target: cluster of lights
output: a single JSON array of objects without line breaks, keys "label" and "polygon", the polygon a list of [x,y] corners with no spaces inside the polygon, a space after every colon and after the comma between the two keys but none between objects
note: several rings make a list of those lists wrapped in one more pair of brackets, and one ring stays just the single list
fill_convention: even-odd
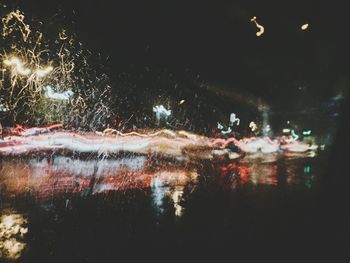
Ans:
[{"label": "cluster of lights", "polygon": [[221,123],[217,122],[217,128],[222,131],[220,132],[223,134],[228,134],[232,132],[232,129],[230,128],[235,124],[235,122],[238,127],[240,123],[240,120],[236,115],[235,113],[231,113],[230,116],[230,122],[229,126],[230,126],[232,126],[227,128],[227,130],[223,130],[224,128],[224,127]]}]

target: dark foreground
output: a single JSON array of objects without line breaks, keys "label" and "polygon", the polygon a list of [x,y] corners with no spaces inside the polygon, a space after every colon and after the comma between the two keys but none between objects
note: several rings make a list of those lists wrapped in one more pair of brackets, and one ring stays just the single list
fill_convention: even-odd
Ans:
[{"label": "dark foreground", "polygon": [[[138,183],[113,181],[111,177],[125,175],[125,170],[113,170],[116,174],[110,173],[107,177],[82,180],[68,181],[70,177],[80,178],[82,171],[73,170],[69,163],[63,168],[62,160],[48,162],[44,160],[15,160],[16,166],[9,160],[1,162],[1,207],[3,215],[19,215],[28,221],[22,225],[29,230],[23,236],[13,235],[26,246],[18,255],[18,262],[114,262],[137,259],[145,260],[194,259],[221,260],[225,258],[231,261],[238,260],[250,261],[259,259],[284,261],[325,259],[337,263],[340,258],[349,257],[348,220],[337,212],[338,206],[333,203],[333,192],[324,185],[327,181],[327,158],[322,155],[316,158],[279,159],[265,163],[259,159],[234,165],[225,163],[216,164],[210,163],[190,164],[184,168],[169,168],[169,164],[158,165],[157,169],[136,167],[132,174],[139,178]],[[1,237],[3,260],[10,260],[4,248],[5,237]],[[83,168],[88,175],[88,161]],[[128,169],[126,161],[123,167]]]}]

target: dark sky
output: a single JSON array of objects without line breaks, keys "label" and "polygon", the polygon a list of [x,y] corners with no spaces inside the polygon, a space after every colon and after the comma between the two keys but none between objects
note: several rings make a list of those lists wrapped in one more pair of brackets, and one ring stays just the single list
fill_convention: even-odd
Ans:
[{"label": "dark sky", "polygon": [[[94,52],[99,52],[108,59],[114,75],[131,69],[142,72],[146,66],[174,73],[181,79],[187,71],[214,86],[229,92],[251,94],[255,97],[261,97],[277,109],[287,109],[300,104],[316,104],[324,99],[337,94],[339,90],[344,90],[349,84],[349,53],[347,9],[338,1],[305,1],[300,0],[288,1],[179,1],[153,0],[145,1],[125,0],[121,1],[115,0],[42,0],[26,1],[17,1],[27,14],[32,14],[40,19],[51,16],[60,8],[67,17],[67,21],[74,20],[76,31],[84,44]],[[265,33],[259,39],[255,34],[257,30],[250,20],[254,15],[265,28]],[[307,22],[311,25],[307,31],[300,31],[300,26]]]}]

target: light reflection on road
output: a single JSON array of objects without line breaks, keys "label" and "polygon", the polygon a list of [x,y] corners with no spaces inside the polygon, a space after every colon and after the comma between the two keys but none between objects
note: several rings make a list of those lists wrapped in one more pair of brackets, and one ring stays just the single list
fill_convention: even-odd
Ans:
[{"label": "light reflection on road", "polygon": [[112,191],[125,191],[135,189],[151,189],[155,207],[162,213],[162,201],[166,196],[173,200],[176,215],[181,215],[183,211],[180,205],[184,189],[188,184],[195,185],[206,182],[203,178],[210,176],[216,184],[229,189],[235,189],[239,187],[268,185],[278,187],[282,185],[303,185],[308,188],[312,187],[315,182],[315,174],[311,164],[307,160],[302,163],[298,163],[294,160],[281,160],[272,155],[268,161],[257,158],[249,158],[230,162],[218,161],[208,161],[206,166],[202,163],[178,163],[154,161],[142,156],[131,156],[118,159],[96,160],[83,160],[60,157],[27,160],[19,159],[0,160],[0,178],[1,196],[8,198],[30,193],[38,201],[43,202],[69,194],[91,195],[104,193]]}]

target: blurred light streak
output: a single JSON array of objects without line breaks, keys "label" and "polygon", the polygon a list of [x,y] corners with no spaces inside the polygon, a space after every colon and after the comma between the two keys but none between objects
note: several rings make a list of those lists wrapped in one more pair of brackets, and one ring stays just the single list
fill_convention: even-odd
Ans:
[{"label": "blurred light streak", "polygon": [[24,64],[20,59],[16,57],[13,57],[9,59],[5,59],[4,62],[5,65],[8,66],[12,67],[13,71],[14,72],[19,74],[22,75],[26,76],[30,74],[31,72],[32,71],[28,68],[26,68],[25,69]]},{"label": "blurred light streak", "polygon": [[37,69],[35,72],[34,70],[34,74],[38,76],[39,77],[43,77],[50,73],[53,69],[53,67],[52,66],[48,66],[48,67],[41,69]]},{"label": "blurred light streak", "polygon": [[265,31],[263,26],[259,24],[256,20],[256,17],[255,16],[250,20],[255,23],[256,27],[260,30],[257,32],[256,33],[256,34],[259,38],[264,32]]}]

